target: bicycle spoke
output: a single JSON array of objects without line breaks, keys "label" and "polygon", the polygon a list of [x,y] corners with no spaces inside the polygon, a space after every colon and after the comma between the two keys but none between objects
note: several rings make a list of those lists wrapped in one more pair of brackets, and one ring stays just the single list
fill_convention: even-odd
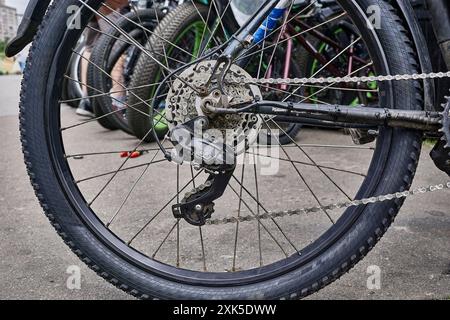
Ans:
[{"label": "bicycle spoke", "polygon": [[[233,257],[232,272],[236,272],[236,266],[237,248],[238,244],[239,224],[239,217],[241,216],[242,198],[242,196],[243,190],[241,186],[239,194],[238,210],[237,218],[238,216],[238,218],[235,231],[234,246]],[[244,180],[245,172],[245,153],[244,156],[242,168],[241,180],[241,184],[243,184]]]},{"label": "bicycle spoke", "polygon": [[[310,163],[294,160],[292,160],[265,155],[257,153],[255,153],[247,152],[247,153],[255,156],[268,158],[285,162],[291,162],[297,164],[313,167],[316,167],[316,165]],[[328,166],[318,165],[321,168],[339,172],[346,173],[363,177],[366,177],[366,175],[358,172],[342,169],[340,169]],[[283,147],[286,148],[286,146]]]},{"label": "bicycle spoke", "polygon": [[[203,237],[202,227],[200,225],[199,227],[199,232],[200,240],[202,255],[203,267],[205,272],[207,271],[206,260],[205,247]],[[190,172],[191,172],[193,188],[195,189],[196,187],[194,172],[194,170],[192,166],[190,168]]]},{"label": "bicycle spoke", "polygon": [[[127,89],[123,84],[118,81],[114,79],[103,69],[88,59],[83,56],[79,53],[73,50],[72,49],[73,53],[74,53],[78,55],[83,59],[92,64],[95,68],[99,70],[106,75],[116,84],[117,84],[125,90]],[[128,108],[130,108],[139,113],[150,118],[151,119],[153,118],[152,115],[148,115],[148,114],[126,103],[123,104]],[[136,94],[134,92],[130,91],[131,96],[132,95],[145,105],[151,109],[149,110],[153,110],[152,106],[147,102],[145,101]],[[115,98],[111,97],[113,99],[117,101],[119,101]],[[91,88],[96,89],[90,86],[87,87]]]},{"label": "bicycle spoke", "polygon": [[[131,10],[132,10],[138,19],[138,22],[140,26],[142,26],[144,25],[141,18],[135,3],[130,3]],[[155,2],[152,0],[152,7],[154,8],[154,12],[157,25],[159,25],[160,21],[159,20],[159,15],[157,11],[156,12]],[[147,33],[144,29],[144,33],[146,38],[146,42],[148,43],[150,42],[150,38],[148,32]]]},{"label": "bicycle spoke", "polygon": [[[218,45],[220,44],[220,40],[219,42],[214,35],[215,32],[211,31],[211,30],[208,25],[208,23],[209,19],[213,4],[210,5],[208,9],[208,13],[207,20],[205,20],[194,0],[190,0],[190,1],[192,5],[195,9],[198,15],[204,24],[205,25],[204,30],[204,32],[206,32],[205,29],[206,30],[210,33],[210,37],[207,44],[208,45],[212,38],[213,41],[214,39],[215,44]],[[212,1],[212,3],[216,2],[214,1]]]},{"label": "bicycle spoke", "polygon": [[[291,92],[267,85],[263,84],[255,84],[260,88],[273,90],[288,95],[302,99],[306,99],[308,97],[295,93],[291,93]],[[316,98],[312,98],[314,99],[308,99],[311,101],[323,104],[330,105],[331,105],[330,103],[320,100]]]},{"label": "bicycle spoke", "polygon": [[[66,75],[64,77],[69,80],[79,84],[95,91],[104,96],[110,95],[114,92],[110,92],[106,93],[88,84],[72,78]],[[90,64],[91,64],[96,68],[106,75],[113,81],[115,81],[107,72],[96,65],[89,59],[82,57],[84,59]],[[122,92],[128,92],[132,93],[132,91],[146,86],[139,86],[132,88],[128,88],[120,84],[123,88]],[[123,103],[127,107],[133,108],[137,105],[141,104],[141,102],[134,104],[130,105],[125,102],[122,102],[116,98],[111,96],[110,98],[115,101]],[[157,99],[163,98],[168,94],[162,94],[158,96],[147,100],[147,103],[150,103]],[[149,115],[141,111],[134,109],[136,111],[148,117],[150,117]],[[79,55],[81,54],[73,50],[74,54]],[[154,86],[153,84],[151,85],[145,85],[148,86]]]},{"label": "bicycle spoke", "polygon": [[[153,157],[150,162],[145,168],[133,185],[127,194],[125,198],[118,209],[117,209],[115,214],[113,216],[106,225],[108,229],[114,221],[119,215],[121,211],[131,196],[136,187],[142,179],[147,172],[150,167],[154,162],[156,158],[161,152],[161,150],[158,150]],[[168,139],[166,137],[162,143],[163,145],[166,140]]]},{"label": "bicycle spoke", "polygon": [[[241,187],[242,185],[243,190],[256,202],[257,206],[261,208],[267,214],[269,214],[269,212],[247,188],[239,183],[239,181],[233,174],[233,178]],[[270,218],[270,219],[274,224],[287,241],[293,248],[298,254],[299,251],[296,247],[286,234],[278,223],[274,218]],[[259,218],[259,216],[257,213],[256,217]]]},{"label": "bicycle spoke", "polygon": [[235,190],[231,184],[228,185],[228,186],[239,199],[241,199],[242,203],[256,219],[258,222],[268,234],[275,243],[280,249],[287,258],[289,256],[283,247],[261,220],[254,212],[247,203],[246,201],[239,197],[239,193]]},{"label": "bicycle spoke", "polygon": [[[265,77],[267,77],[269,71],[273,61],[273,59],[277,50],[279,42],[283,33],[284,29],[285,28],[281,28],[278,36],[272,53],[268,63],[267,65],[267,69],[265,73]],[[262,46],[262,50],[260,56],[260,62],[258,68],[257,78],[261,78],[261,70],[263,62],[265,48],[266,44],[267,34],[268,29],[266,29],[264,35]],[[294,4],[292,0],[288,11],[285,15],[284,21],[281,26],[284,26],[289,16]]]},{"label": "bicycle spoke", "polygon": [[[205,247],[203,237],[202,227],[200,225],[199,227],[199,232],[201,248],[202,254],[203,268],[205,272],[207,271],[206,260]],[[194,170],[192,166],[190,168],[190,172],[191,172],[193,188],[195,189],[196,187],[194,172]]]},{"label": "bicycle spoke", "polygon": [[[100,174],[86,178],[85,178],[75,181],[76,184],[78,184],[89,181],[93,180],[110,175],[117,174],[121,172],[123,172],[139,168],[149,165],[149,163],[145,163],[143,164],[125,168],[122,167],[118,170],[111,171],[106,173]],[[164,162],[167,162],[167,159],[160,159],[162,160],[155,161],[151,164],[156,164]]]},{"label": "bicycle spoke", "polygon": [[[259,188],[257,174],[257,165],[256,158],[253,154],[254,170],[254,174],[256,191],[256,195],[257,203],[259,203]],[[259,223],[258,225],[258,235],[259,259],[260,265],[262,268],[263,264],[262,250],[261,237],[261,228]],[[260,208],[258,204],[257,206],[257,215],[259,218],[260,214]]]},{"label": "bicycle spoke", "polygon": [[[117,93],[121,93],[125,91],[123,90],[119,90],[121,91],[112,91],[105,93],[101,93],[93,95],[88,95],[81,98],[77,98],[65,100],[60,100],[59,103],[67,103],[80,101],[84,99],[91,99],[103,97],[112,95]],[[158,86],[162,83],[153,83],[155,84],[144,85],[135,87],[131,87],[127,88],[125,92],[135,90],[154,87],[154,86]],[[70,80],[78,83],[84,86],[88,86],[88,85],[78,81],[78,80],[70,78],[71,77],[67,76],[65,77]],[[91,89],[95,89],[92,86]],[[112,96],[111,99],[113,99]]]},{"label": "bicycle spoke", "polygon": [[202,255],[203,265],[203,269],[206,273],[207,269],[206,259],[205,246],[203,237],[203,233],[201,225],[199,228],[199,233],[201,245]]},{"label": "bicycle spoke", "polygon": [[[257,75],[257,78],[260,78],[261,76],[261,72],[263,63],[264,55],[264,50],[266,43],[266,37],[267,29],[265,30],[264,39],[262,43],[262,48],[263,48],[260,55],[259,60]],[[267,68],[269,69],[270,67],[270,63]]]},{"label": "bicycle spoke", "polygon": [[[227,34],[227,32],[226,28],[223,22],[223,18],[229,7],[231,3],[231,0],[228,0],[228,2],[225,8],[223,13],[221,15],[220,13],[216,3],[216,1],[211,1],[214,8],[216,12],[219,22],[218,21],[219,26],[217,26],[216,29],[220,26],[222,29],[225,38]],[[215,33],[217,31],[215,30],[214,30]]]},{"label": "bicycle spoke", "polygon": [[[282,26],[284,26],[280,31],[276,40],[274,48],[273,48],[271,56],[267,65],[268,65],[268,69],[266,70],[265,77],[267,77],[269,69],[272,64],[274,58],[282,36],[283,36],[284,29],[286,25],[288,19],[291,13],[292,9],[294,5],[294,1],[292,1],[287,12],[287,14],[285,14],[284,23],[283,21]],[[287,61],[286,61],[286,63],[291,63]],[[267,37],[265,34],[265,38]]]},{"label": "bicycle spoke", "polygon": [[[130,36],[122,29],[119,27],[107,17],[101,13],[97,11],[87,4],[81,0],[79,0],[83,5],[95,14],[99,16],[107,22],[111,26],[115,29],[123,36],[131,42],[147,56],[151,59],[162,68],[170,73],[173,73],[173,70],[172,70],[167,67],[157,59],[147,52],[144,47]],[[193,90],[198,93],[198,90],[184,79],[175,74],[173,76],[188,86]],[[137,24],[133,21],[127,18],[130,22],[134,23],[139,26],[139,24]],[[149,30],[141,26],[140,26],[141,28]],[[109,9],[115,12],[117,12],[110,8]],[[136,96],[136,98],[140,98]],[[107,5],[104,6],[108,7]]]},{"label": "bicycle spoke", "polygon": [[343,49],[336,55],[320,68],[309,78],[313,78],[316,76],[328,66],[333,62],[339,58],[341,56],[348,50],[350,49],[357,43],[361,40],[361,36],[356,39]]},{"label": "bicycle spoke", "polygon": [[[323,206],[320,200],[314,192],[307,181],[306,180],[297,167],[292,161],[292,159],[282,145],[279,140],[275,135],[271,135],[277,139],[277,142],[283,151],[283,152],[289,160],[289,161],[300,178],[300,179],[307,188],[314,198],[319,205],[319,206]],[[322,210],[334,226],[335,222],[327,211],[322,209]],[[263,119],[263,120],[266,124],[268,127],[270,132],[273,132],[272,131],[268,125],[264,118]]]},{"label": "bicycle spoke", "polygon": [[[104,3],[103,2],[103,6],[104,6],[113,12],[120,15],[125,19],[137,27],[141,29],[151,35],[156,37],[162,41],[179,50],[192,57],[192,58],[196,58],[193,55],[184,49],[168,40],[162,37],[157,33],[145,27],[123,15],[118,11],[113,9],[109,6]],[[93,8],[94,13],[99,15],[102,16],[102,14],[97,12]],[[78,0],[82,2],[84,1]],[[145,49],[142,51],[146,51]]]},{"label": "bicycle spoke", "polygon": [[327,87],[318,85],[300,84],[290,84],[293,86],[301,86],[306,87],[323,89],[323,88],[331,90],[345,91],[349,91],[365,93],[378,93],[379,91],[380,90],[372,89],[354,88],[334,87]]},{"label": "bicycle spoke", "polygon": [[192,179],[193,188],[194,188],[195,190],[196,186],[194,175],[194,170],[192,166],[190,167],[190,171]]},{"label": "bicycle spoke", "polygon": [[[179,269],[180,265],[180,220],[182,219],[177,219],[177,230],[176,241],[177,251],[176,264]],[[177,165],[177,205],[181,204],[180,203],[180,165]]]},{"label": "bicycle spoke", "polygon": [[[337,84],[337,82],[334,82],[326,86],[320,90],[309,96],[303,100],[299,102],[302,103],[306,101],[316,95],[320,93]],[[348,74],[347,75],[347,76],[351,76],[373,65],[373,62],[371,62],[354,71]]]},{"label": "bicycle spoke", "polygon": [[[135,235],[128,241],[128,245],[131,245],[134,240],[156,219],[170,204],[171,203],[187,188],[190,187],[188,186],[192,183],[191,179],[186,185],[161,208],[156,214],[152,216],[152,217]],[[198,177],[203,171],[204,170],[200,170],[197,174],[194,178],[194,179]]]},{"label": "bicycle spoke", "polygon": [[[166,66],[169,67],[169,58],[166,50],[166,46],[164,42],[163,42],[162,48],[163,46],[163,56],[165,60]],[[157,11],[156,9],[156,5],[154,1],[152,1],[153,5],[152,6],[154,9],[155,16],[157,20],[158,26],[160,23],[159,16]],[[149,37],[148,38],[148,34],[146,34],[147,36],[147,44],[150,45],[152,44]],[[167,75],[165,71],[166,70],[161,70],[163,77],[165,78]],[[156,51],[151,46],[151,51],[154,52]],[[180,63],[183,64],[183,62]]]},{"label": "bicycle spoke", "polygon": [[[284,39],[280,40],[278,44],[282,44],[290,40],[309,32],[327,24],[334,21],[339,19],[347,15],[347,13],[345,12],[343,13],[315,26],[310,28],[306,30],[304,30],[292,36],[290,36]],[[245,54],[247,52],[251,50],[247,50],[247,51],[243,53],[243,57],[242,54],[236,59],[235,60],[236,62],[250,57],[261,52],[261,49],[255,51],[248,54]],[[276,45],[272,44],[266,47],[265,50],[269,49],[275,46]]]},{"label": "bicycle spoke", "polygon": [[[121,150],[119,151],[107,151],[101,152],[83,153],[67,155],[64,157],[67,159],[76,158],[80,158],[90,156],[110,155],[119,155],[125,152],[130,152],[126,150]],[[159,148],[152,148],[148,149],[141,149],[137,151],[140,152],[144,152],[146,153],[154,151],[158,151],[161,149]],[[169,148],[168,151],[172,150],[174,148]]]},{"label": "bicycle spoke", "polygon": [[[292,17],[290,17],[288,21],[286,21],[284,25],[279,26],[267,35],[266,38],[270,37],[278,32],[284,28],[284,26],[291,22],[300,16],[312,7],[317,3],[317,0],[314,0],[307,6],[299,12],[297,13]],[[247,51],[241,54],[235,59],[236,61],[247,58],[249,56],[243,56],[246,52],[250,52],[259,45],[259,43],[255,43],[248,48]]]},{"label": "bicycle spoke", "polygon": [[[331,145],[321,144],[298,144],[303,148],[326,148],[347,149],[368,150],[375,150],[375,148],[373,147],[356,146],[352,145],[337,145],[329,144]],[[297,148],[297,146],[295,145],[286,145],[283,147],[288,148]],[[271,148],[275,147],[278,148],[278,146],[274,146],[268,145],[269,146],[265,146],[265,148]]]},{"label": "bicycle spoke", "polygon": [[[361,37],[358,37],[358,38],[345,48],[338,54],[335,56],[324,65],[310,77],[310,79],[314,78],[316,76],[328,66],[337,59],[345,52],[355,45],[355,44],[361,40]],[[294,94],[299,91],[302,87],[303,86],[300,86],[294,90],[293,93]],[[287,101],[291,96],[291,95],[282,100],[284,101],[283,102]],[[314,94],[317,95],[317,94],[318,93]]]},{"label": "bicycle spoke", "polygon": [[[61,128],[60,131],[64,131],[90,123],[95,122],[98,120],[117,114],[124,111],[122,109],[118,109],[118,110],[113,111],[98,117],[97,117],[81,122],[77,124],[66,127]],[[138,109],[134,108],[137,105],[141,104],[141,102],[134,104],[131,105],[120,101],[118,99],[111,96],[111,99],[115,101],[123,103],[126,107],[132,109],[141,114],[149,118],[151,118],[152,117],[148,114]],[[153,100],[161,98],[166,96],[168,94],[163,94],[149,100],[148,99],[148,103],[151,103]],[[105,93],[87,84],[83,84],[87,87],[98,92],[100,92],[103,94]],[[71,78],[67,76],[65,76],[65,77],[74,81],[81,84],[83,83],[79,81]],[[158,120],[158,121],[155,125],[159,124],[162,120],[162,118]]]},{"label": "bicycle spoke", "polygon": [[[208,41],[203,47],[203,42],[204,42],[207,30],[210,32],[207,22],[205,25],[203,29],[201,38],[200,42],[202,45],[202,47],[198,54],[196,58],[198,58],[202,56],[205,50],[207,50],[208,45],[210,41],[210,39],[208,39]],[[211,4],[208,9],[207,18],[206,16],[206,21],[209,21],[212,9],[212,8]]]},{"label": "bicycle spoke", "polygon": [[[118,26],[105,15],[96,10],[82,0],[79,0],[82,4],[94,14],[102,19],[129,41],[135,46],[152,59],[156,63],[161,67],[165,69],[170,72],[172,71],[166,67],[166,66],[147,52],[144,47],[128,34],[128,33]],[[125,16],[116,10],[115,10],[103,2],[102,5],[108,9],[126,19],[130,22],[141,28],[142,30],[147,31],[151,33],[151,31],[143,26],[142,26],[130,19]]]},{"label": "bicycle spoke", "polygon": [[317,164],[308,153],[295,142],[295,140],[282,129],[275,121],[271,120],[283,133],[289,137],[289,141],[290,139],[308,159],[310,161],[314,164],[314,166],[318,168],[335,187],[345,195],[348,199],[348,200],[352,200],[352,199],[336,182],[321,168],[317,165]]},{"label": "bicycle spoke", "polygon": [[179,222],[178,220],[169,231],[163,240],[154,253],[153,253],[152,257],[154,260],[157,254],[158,254],[160,250],[166,242],[167,240],[170,236],[177,226]]},{"label": "bicycle spoke", "polygon": [[89,204],[88,206],[91,207],[94,202],[95,202],[111,183],[120,171],[126,164],[131,158],[131,154],[137,151],[145,141],[149,135],[154,131],[153,127],[143,138],[127,158],[126,158],[118,169],[108,181],[101,189]]},{"label": "bicycle spoke", "polygon": [[[87,28],[96,32],[103,35],[116,40],[123,43],[128,44],[131,46],[133,46],[135,45],[131,42],[126,40],[119,37],[114,36],[98,29],[94,27],[88,25]],[[164,57],[164,55],[154,51],[150,51],[144,48],[148,53],[158,55],[156,56]],[[184,63],[183,62],[175,59],[176,58],[166,57],[170,60],[174,62],[180,63]],[[148,37],[147,33],[145,33],[147,35],[147,39]]]},{"label": "bicycle spoke", "polygon": [[[202,51],[202,54],[207,50],[208,46],[212,39],[212,37],[216,32],[220,24],[216,24],[216,25],[213,30],[211,36],[209,37],[207,42]],[[222,22],[225,15],[229,8],[231,4],[231,0],[229,0],[226,6],[222,15],[218,15],[220,23],[221,22]],[[225,28],[224,31],[224,37],[227,38],[227,33]]]}]

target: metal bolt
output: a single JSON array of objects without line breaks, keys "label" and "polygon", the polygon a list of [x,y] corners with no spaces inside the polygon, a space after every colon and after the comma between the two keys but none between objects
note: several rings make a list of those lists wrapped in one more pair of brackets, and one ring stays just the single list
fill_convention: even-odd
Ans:
[{"label": "metal bolt", "polygon": [[255,38],[251,35],[248,35],[243,42],[244,47],[246,48],[252,44],[252,43],[254,39]]}]

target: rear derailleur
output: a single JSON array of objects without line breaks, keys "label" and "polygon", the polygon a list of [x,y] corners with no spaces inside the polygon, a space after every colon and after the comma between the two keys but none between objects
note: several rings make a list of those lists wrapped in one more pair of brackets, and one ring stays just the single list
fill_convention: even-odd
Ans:
[{"label": "rear derailleur", "polygon": [[[215,200],[219,199],[224,193],[233,174],[236,166],[236,156],[233,148],[224,143],[212,141],[205,138],[201,135],[194,134],[194,131],[201,127],[208,128],[208,119],[205,117],[198,117],[190,121],[174,128],[171,133],[172,141],[175,145],[172,159],[176,162],[181,163],[186,160],[190,161],[194,167],[199,171],[202,167],[209,175],[207,181],[186,194],[180,202],[172,207],[173,214],[176,219],[184,219],[190,224],[196,226],[201,226],[205,225],[206,221],[211,218],[214,212]],[[190,144],[185,142],[189,140]]]}]

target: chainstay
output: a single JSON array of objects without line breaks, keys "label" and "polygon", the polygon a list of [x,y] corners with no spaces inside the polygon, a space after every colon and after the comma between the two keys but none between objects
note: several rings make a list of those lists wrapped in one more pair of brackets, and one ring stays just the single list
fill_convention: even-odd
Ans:
[{"label": "chainstay", "polygon": [[407,198],[413,196],[425,194],[433,192],[446,190],[450,189],[450,181],[443,184],[432,185],[425,187],[420,187],[412,190],[377,196],[363,199],[337,203],[324,206],[319,206],[301,209],[275,212],[268,212],[258,215],[252,215],[219,219],[208,220],[206,224],[209,225],[215,225],[234,224],[240,222],[246,222],[271,219],[279,218],[289,216],[305,215],[318,212],[324,210],[344,209],[354,207],[371,204],[381,203],[383,202]]},{"label": "chainstay", "polygon": [[405,74],[399,75],[362,76],[360,77],[355,76],[335,77],[307,78],[267,78],[263,79],[253,78],[246,78],[244,77],[236,79],[229,83],[240,84],[250,84],[281,85],[285,84],[289,85],[298,84],[296,85],[311,84],[320,84],[349,83],[372,82],[398,81],[407,80],[420,80],[435,79],[450,78],[450,71],[446,72],[430,73]]}]

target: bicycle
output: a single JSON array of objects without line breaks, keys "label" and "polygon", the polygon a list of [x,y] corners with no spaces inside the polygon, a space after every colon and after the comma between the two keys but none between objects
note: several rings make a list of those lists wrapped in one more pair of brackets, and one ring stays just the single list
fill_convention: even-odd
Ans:
[{"label": "bicycle", "polygon": [[[152,129],[130,150],[104,150],[111,142],[106,138],[101,141],[80,141],[70,136],[78,130],[90,130],[89,122],[70,124],[60,106],[61,83],[72,51],[89,19],[96,14],[107,20],[98,10],[103,1],[59,0],[50,7],[35,39],[26,70],[21,102],[21,133],[25,159],[34,188],[48,218],[69,247],[89,266],[104,278],[126,292],[143,299],[295,299],[307,296],[339,278],[368,253],[387,230],[407,197],[450,188],[449,182],[409,191],[420,155],[423,132],[434,132],[442,138],[439,154],[448,163],[450,101],[444,101],[445,110],[424,110],[428,81],[450,76],[449,72],[423,72],[420,39],[405,2],[391,3],[378,0],[337,1],[358,36],[352,43],[363,43],[371,59],[367,64],[344,77],[281,79],[252,77],[246,70],[248,58],[273,49],[285,41],[278,36],[296,7],[293,1],[266,0],[258,11],[232,36],[224,38],[223,23],[230,1],[212,1],[209,5],[192,2],[181,5],[217,13],[212,23],[200,13],[204,21],[203,54],[171,69],[165,61],[167,53],[162,58],[137,42],[113,23],[119,33],[154,61],[165,74],[160,83],[147,85],[157,87],[152,101],[139,101],[149,106]],[[256,145],[263,125],[270,129],[272,123],[297,123],[329,128],[346,128],[371,131],[377,141],[357,147],[345,136],[315,130],[309,145],[292,139],[289,147],[274,141],[282,156],[264,152],[273,148],[270,144]],[[377,82],[377,99],[370,106],[309,103],[300,93],[302,85],[313,85],[325,90],[345,91],[336,84]],[[159,94],[166,95],[164,120],[170,133],[161,141],[157,131],[154,111],[160,108]],[[283,101],[263,101],[262,90],[269,85],[276,91],[279,84],[294,88]],[[269,176],[260,175],[261,158],[275,157],[280,170]],[[80,3],[78,14],[71,18],[81,23],[81,28],[68,29],[66,7]],[[122,151],[128,152],[116,170],[105,172],[106,160]],[[374,28],[367,9],[375,5],[380,11],[385,28]],[[448,8],[446,1],[433,1],[432,6],[441,5],[439,21]],[[41,4],[48,1],[32,1],[30,12],[42,12]],[[130,167],[135,151],[145,153],[151,160],[142,157]],[[177,18],[172,11],[161,22],[168,25]],[[368,68],[373,69],[373,75],[355,76]],[[161,30],[153,33],[150,43],[161,38]],[[147,147],[144,143],[146,136],[153,136],[153,144]],[[236,158],[253,159],[252,163],[239,163]],[[135,176],[126,175],[137,168],[143,169]],[[308,1],[305,8],[312,8],[318,1]],[[439,38],[444,48],[450,37]],[[150,169],[152,177],[141,183]],[[123,88],[135,97],[134,88]],[[163,40],[168,47],[181,48]],[[33,32],[25,31],[22,41]],[[112,137],[113,145],[122,142]],[[88,170],[90,176],[79,176]],[[442,36],[450,31],[441,29]]]}]

